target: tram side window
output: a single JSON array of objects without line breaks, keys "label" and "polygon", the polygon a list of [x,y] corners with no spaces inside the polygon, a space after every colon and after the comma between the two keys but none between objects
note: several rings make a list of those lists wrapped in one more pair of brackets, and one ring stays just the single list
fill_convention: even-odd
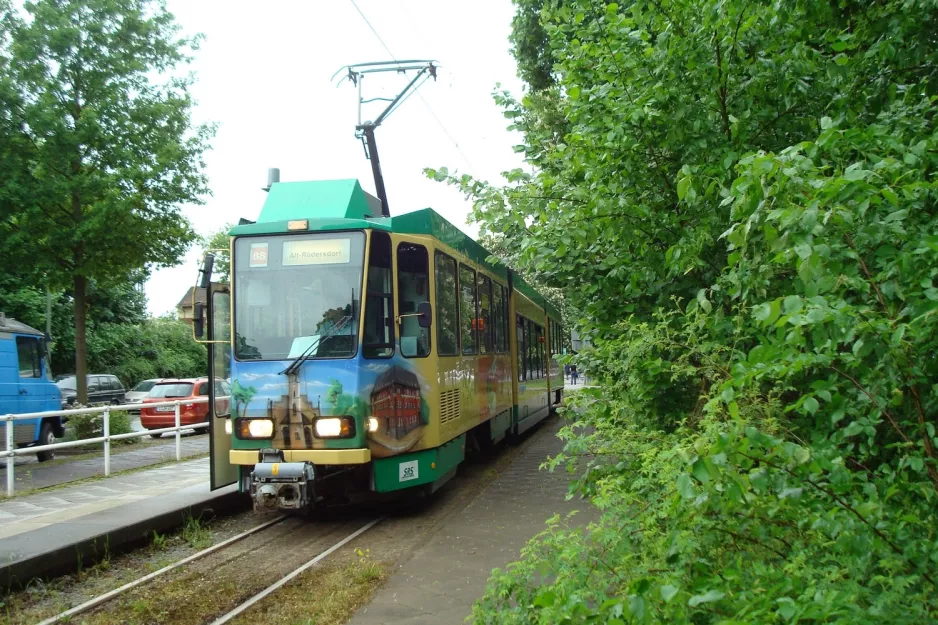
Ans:
[{"label": "tram side window", "polygon": [[532,325],[533,325],[530,320],[525,318],[523,322],[525,326],[525,335],[526,339],[525,344],[525,376],[527,380],[534,380],[534,374],[533,361],[534,339]]},{"label": "tram side window", "polygon": [[363,346],[363,355],[367,358],[386,358],[393,355],[394,347],[392,277],[391,258],[391,242],[388,234],[373,230],[371,240],[366,295],[365,324]]},{"label": "tram side window", "polygon": [[460,324],[461,330],[460,335],[463,354],[474,354],[478,352],[477,337],[475,330],[477,324],[477,307],[475,283],[476,279],[475,271],[463,265],[460,265]]},{"label": "tram side window", "polygon": [[437,328],[437,346],[438,354],[442,356],[452,356],[458,354],[458,306],[456,260],[440,252],[436,252],[435,257],[436,300],[435,321]]},{"label": "tram side window", "polygon": [[543,326],[535,325],[537,357],[538,375],[539,379],[546,377],[546,368],[545,347],[546,349],[544,330]]},{"label": "tram side window", "polygon": [[[398,303],[400,315],[415,314],[420,303],[429,301],[429,261],[425,246],[408,243],[400,243],[397,250],[398,272]],[[401,354],[406,357],[427,357],[430,352],[430,330],[420,326],[419,316],[402,317],[399,330]]]},{"label": "tram side window", "polygon": [[494,348],[496,352],[502,352],[507,351],[504,345],[506,332],[505,319],[503,312],[504,301],[503,288],[499,283],[493,283],[493,326]]},{"label": "tram side window", "polygon": [[524,318],[518,314],[516,321],[516,339],[517,345],[516,353],[517,357],[518,379],[519,382],[527,379],[526,374],[526,352],[525,327]]},{"label": "tram side window", "polygon": [[491,280],[486,276],[479,274],[478,279],[479,314],[478,327],[480,339],[479,341],[480,353],[484,354],[491,353],[494,349],[493,341],[494,329],[492,325],[492,313]]}]

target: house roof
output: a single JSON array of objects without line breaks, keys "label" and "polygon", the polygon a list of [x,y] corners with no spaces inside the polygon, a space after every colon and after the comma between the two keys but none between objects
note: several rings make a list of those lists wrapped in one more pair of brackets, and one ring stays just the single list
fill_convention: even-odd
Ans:
[{"label": "house roof", "polygon": [[[184,295],[175,308],[188,308],[192,306],[192,299],[193,291],[195,291],[196,301],[204,304],[207,302],[206,297],[206,291],[205,289],[192,286],[188,288]],[[222,283],[214,282],[211,284],[216,287]]]}]

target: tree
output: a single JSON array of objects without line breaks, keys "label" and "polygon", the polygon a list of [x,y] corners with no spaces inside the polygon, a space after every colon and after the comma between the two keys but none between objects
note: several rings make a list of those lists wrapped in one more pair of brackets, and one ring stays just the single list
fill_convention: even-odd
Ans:
[{"label": "tree", "polygon": [[213,281],[227,284],[230,279],[230,240],[229,233],[234,225],[228,223],[210,235],[202,238],[202,245],[203,257],[206,252],[210,251],[215,255],[213,271]]},{"label": "tree", "polygon": [[[88,293],[91,280],[106,289],[151,268],[175,264],[196,236],[178,208],[184,203],[199,203],[207,190],[202,158],[215,127],[191,124],[190,79],[170,76],[189,61],[187,51],[197,49],[198,38],[180,38],[173,18],[162,2],[147,0],[41,0],[23,5],[30,18],[24,21],[5,1],[0,7],[0,119],[9,143],[4,146],[6,184],[0,202],[3,213],[0,258],[28,258],[33,273],[55,288],[70,288],[74,299],[75,360],[79,402],[86,399]],[[162,84],[151,81],[154,75],[167,76]]]},{"label": "tree", "polygon": [[554,525],[524,550],[523,562],[495,575],[473,616],[478,623],[624,622],[651,623],[807,622],[818,623],[915,623],[936,621],[938,454],[932,415],[938,410],[938,284],[938,134],[934,128],[938,87],[938,6],[933,2],[828,3],[675,0],[621,3],[575,0],[543,3],[539,19],[553,63],[555,107],[529,96],[496,95],[514,127],[524,133],[523,151],[535,171],[512,171],[499,187],[441,170],[428,172],[472,196],[482,231],[503,233],[507,251],[519,268],[564,291],[595,344],[576,357],[604,388],[580,395],[577,425],[564,431],[565,451],[552,461],[580,469],[574,487],[601,508],[587,535]]}]

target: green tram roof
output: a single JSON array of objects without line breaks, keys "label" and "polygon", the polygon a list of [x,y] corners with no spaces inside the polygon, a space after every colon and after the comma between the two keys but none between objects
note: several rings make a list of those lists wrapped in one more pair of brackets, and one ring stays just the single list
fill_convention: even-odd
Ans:
[{"label": "green tram roof", "polygon": [[[287,225],[290,220],[308,219],[308,231],[325,231],[371,229],[406,234],[429,235],[465,255],[504,280],[508,280],[508,268],[500,262],[489,262],[491,253],[429,207],[390,218],[380,217],[380,202],[362,189],[357,179],[335,180],[273,183],[256,222],[235,226],[230,232],[231,236],[259,235],[289,232]],[[512,273],[513,287],[535,303],[545,307],[550,316],[560,320],[559,311],[516,273]]]}]

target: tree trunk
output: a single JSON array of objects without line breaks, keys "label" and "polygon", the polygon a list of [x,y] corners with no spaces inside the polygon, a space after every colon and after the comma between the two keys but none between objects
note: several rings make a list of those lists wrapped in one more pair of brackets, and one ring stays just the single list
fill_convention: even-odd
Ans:
[{"label": "tree trunk", "polygon": [[86,322],[87,306],[86,297],[87,281],[84,276],[74,275],[74,305],[75,327],[75,366],[77,402],[87,405],[87,378],[86,361],[87,357],[86,338]]}]

